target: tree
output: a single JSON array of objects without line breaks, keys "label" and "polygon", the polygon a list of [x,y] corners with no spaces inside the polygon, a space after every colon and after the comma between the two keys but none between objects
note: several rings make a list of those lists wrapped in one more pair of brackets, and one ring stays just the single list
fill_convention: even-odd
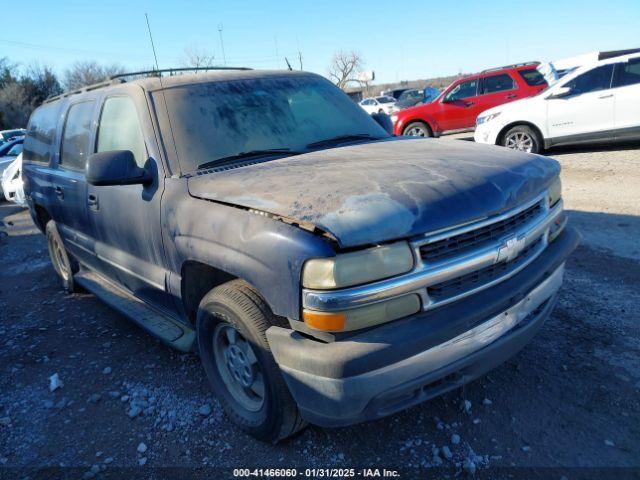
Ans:
[{"label": "tree", "polygon": [[48,98],[62,93],[62,88],[56,76],[50,67],[37,64],[33,64],[27,70],[26,75],[22,77],[20,81],[24,88],[26,95],[33,107],[36,107]]},{"label": "tree", "polygon": [[340,51],[334,54],[328,73],[330,79],[340,88],[344,90],[347,87],[348,83],[357,81],[357,75],[363,71],[364,62],[359,53],[354,51],[348,52]]},{"label": "tree", "polygon": [[186,48],[185,48],[183,56],[181,60],[181,65],[186,68],[197,68],[213,66],[215,61],[215,54],[196,47],[191,46]]},{"label": "tree", "polygon": [[124,73],[124,68],[116,64],[108,65],[101,65],[93,61],[86,61],[84,62],[77,62],[65,71],[63,83],[66,90],[74,90],[79,88],[106,80],[113,75]]},{"label": "tree", "polygon": [[13,82],[5,85],[0,91],[0,129],[11,128],[21,128],[26,126],[28,119],[33,108],[30,103],[23,85],[18,82]]}]

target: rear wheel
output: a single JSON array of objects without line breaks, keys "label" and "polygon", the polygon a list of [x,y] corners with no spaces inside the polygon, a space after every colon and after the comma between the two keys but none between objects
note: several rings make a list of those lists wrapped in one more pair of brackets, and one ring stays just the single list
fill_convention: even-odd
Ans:
[{"label": "rear wheel", "polygon": [[243,430],[262,441],[276,442],[294,434],[306,425],[300,414],[269,348],[265,333],[270,326],[279,324],[278,319],[255,289],[244,281],[234,280],[213,289],[204,297],[199,307],[197,322],[199,353],[210,384],[230,419]]},{"label": "rear wheel", "polygon": [[524,125],[516,125],[507,131],[502,138],[501,145],[508,148],[529,153],[539,153],[541,150],[541,142],[539,134],[534,130],[528,126]]},{"label": "rear wheel", "polygon": [[81,288],[75,284],[73,275],[78,272],[79,268],[78,262],[68,253],[62,241],[54,221],[50,220],[46,225],[46,234],[49,253],[52,264],[56,272],[62,280],[64,289],[70,293],[75,293],[81,291]]},{"label": "rear wheel", "polygon": [[429,126],[422,122],[411,122],[404,130],[402,134],[408,136],[427,137],[433,137],[433,133]]}]

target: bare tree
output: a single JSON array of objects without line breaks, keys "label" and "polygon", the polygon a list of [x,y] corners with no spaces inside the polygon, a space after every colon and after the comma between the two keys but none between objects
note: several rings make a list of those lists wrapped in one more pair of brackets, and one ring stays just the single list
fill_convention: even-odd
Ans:
[{"label": "bare tree", "polygon": [[32,109],[29,105],[29,101],[23,85],[18,82],[12,82],[5,85],[0,91],[0,128],[16,128],[25,127]]},{"label": "bare tree", "polygon": [[203,49],[191,46],[186,48],[185,47],[183,58],[182,56],[181,62],[182,66],[188,68],[195,68],[206,67],[214,65],[215,58],[215,54]]},{"label": "bare tree", "polygon": [[84,62],[77,62],[65,71],[63,83],[66,90],[73,90],[79,88],[105,80],[113,75],[124,73],[124,68],[116,64],[108,65],[102,65],[92,61],[86,61]]},{"label": "bare tree", "polygon": [[354,51],[346,52],[340,51],[334,54],[328,73],[330,79],[340,88],[344,90],[350,82],[357,81],[358,74],[362,72],[364,62],[360,54]]},{"label": "bare tree", "polygon": [[43,66],[35,62],[27,68],[26,73],[20,81],[31,104],[35,108],[46,99],[51,96],[59,95],[63,90],[53,70],[48,66]]}]

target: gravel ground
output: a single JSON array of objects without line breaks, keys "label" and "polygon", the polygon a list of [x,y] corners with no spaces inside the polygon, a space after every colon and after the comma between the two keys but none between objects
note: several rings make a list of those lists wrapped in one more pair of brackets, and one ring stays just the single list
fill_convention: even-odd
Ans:
[{"label": "gravel ground", "polygon": [[541,333],[522,352],[489,374],[461,389],[386,419],[342,429],[309,428],[292,440],[275,446],[258,443],[233,427],[225,418],[210,391],[196,355],[171,351],[89,294],[65,295],[49,263],[45,242],[23,210],[5,203],[0,205],[0,273],[0,478],[94,478],[157,478],[165,476],[228,478],[237,467],[323,468],[363,467],[401,469],[403,478],[457,477],[473,474],[478,478],[640,478],[640,199],[640,146],[636,145],[556,150],[549,153],[562,163],[565,203],[572,222],[582,230],[584,241],[569,262],[559,304]]}]

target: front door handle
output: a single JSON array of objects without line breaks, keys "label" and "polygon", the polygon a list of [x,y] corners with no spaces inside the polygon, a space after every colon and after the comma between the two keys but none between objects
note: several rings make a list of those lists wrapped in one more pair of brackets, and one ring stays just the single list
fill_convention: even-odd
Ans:
[{"label": "front door handle", "polygon": [[606,94],[608,95],[604,95],[597,97],[600,99],[604,99],[613,97],[613,94]]},{"label": "front door handle", "polygon": [[59,186],[56,186],[54,189],[56,195],[59,199],[63,199],[64,197],[64,193],[63,189]]},{"label": "front door handle", "polygon": [[99,210],[99,206],[98,197],[94,194],[90,194],[89,193],[87,202],[90,209],[95,211]]},{"label": "front door handle", "polygon": [[517,94],[510,94],[506,96],[506,99],[510,99],[517,98]]},{"label": "front door handle", "polygon": [[475,103],[476,102],[469,101],[467,102],[466,102],[463,104],[467,107],[470,107],[474,105]]}]

